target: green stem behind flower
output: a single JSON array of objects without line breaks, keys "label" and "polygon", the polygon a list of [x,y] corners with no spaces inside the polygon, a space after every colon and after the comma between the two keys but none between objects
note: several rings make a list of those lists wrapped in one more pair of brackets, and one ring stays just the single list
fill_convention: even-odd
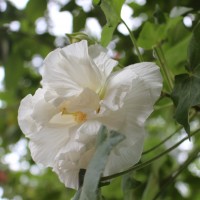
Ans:
[{"label": "green stem behind flower", "polygon": [[119,173],[114,174],[109,176],[103,177],[102,176],[101,181],[109,180],[122,175],[134,170],[138,170],[143,168],[149,165],[156,160],[163,156],[167,154],[176,148],[182,143],[186,140],[198,133],[200,130],[200,129],[199,129],[195,131],[189,136],[191,137],[187,136],[185,137],[174,145],[165,151],[161,153],[149,160],[143,163],[137,164],[133,166],[127,170],[124,171]]},{"label": "green stem behind flower", "polygon": [[180,175],[181,172],[187,168],[190,163],[191,163],[200,156],[199,153],[200,149],[199,147],[197,148],[193,151],[185,162],[174,172],[173,172],[161,187],[159,192],[157,193],[153,199],[154,200],[156,200],[164,191],[167,187],[168,186],[172,183],[174,182],[178,175]]},{"label": "green stem behind flower", "polygon": [[153,49],[155,52],[157,58],[160,64],[160,66],[163,71],[163,73],[167,82],[168,86],[170,90],[170,94],[173,88],[173,81],[171,77],[170,72],[169,73],[165,58],[160,46],[158,45],[153,48]]},{"label": "green stem behind flower", "polygon": [[[159,143],[151,148],[143,152],[142,155],[148,154],[149,153],[153,151],[159,147],[167,141],[179,131],[184,127],[182,126],[178,126],[178,127],[174,132]],[[189,121],[191,121],[195,116],[196,112],[195,111],[191,113],[189,117]]]},{"label": "green stem behind flower", "polygon": [[128,31],[133,44],[136,50],[138,57],[141,63],[142,61],[143,63],[143,58],[141,54],[137,45],[136,40],[132,32],[128,26],[122,18],[121,20],[122,22],[126,27]]}]

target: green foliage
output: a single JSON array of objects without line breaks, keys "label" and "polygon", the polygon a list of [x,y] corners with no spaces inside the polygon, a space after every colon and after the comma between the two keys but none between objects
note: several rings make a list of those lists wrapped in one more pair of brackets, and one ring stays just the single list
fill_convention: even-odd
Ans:
[{"label": "green foliage", "polygon": [[164,39],[165,39],[166,35],[166,27],[163,23],[163,25],[155,24],[148,22],[146,22],[140,34],[140,36],[138,40],[138,45],[143,48],[148,49],[150,49],[155,45],[159,43]]},{"label": "green foliage", "polygon": [[[173,1],[152,0],[141,6],[135,1],[127,4],[133,11],[132,18],[141,20],[141,26],[136,29],[129,26],[135,37],[139,46],[143,48],[142,53],[144,60],[156,62],[161,68],[164,79],[163,93],[155,106],[155,110],[146,124],[147,133],[141,163],[148,161],[167,149],[180,140],[184,131],[181,125],[177,124],[176,119],[189,133],[191,129],[191,150],[177,147],[173,153],[166,154],[151,163],[146,167],[131,172],[110,181],[110,184],[101,188],[102,196],[107,200],[131,200],[146,199],[151,200],[159,193],[158,199],[167,200],[177,199],[184,200],[200,200],[199,188],[200,182],[199,173],[200,167],[199,158],[195,157],[193,161],[187,163],[195,148],[200,146],[198,135],[193,136],[192,132],[200,127],[199,108],[200,96],[199,92],[200,84],[200,28],[198,22],[200,18],[198,9],[200,3],[196,0]],[[62,200],[71,199],[75,191],[67,188],[60,182],[56,174],[49,169],[41,169],[39,174],[34,174],[35,164],[31,158],[27,145],[23,154],[18,162],[22,168],[16,170],[5,161],[13,151],[13,147],[25,138],[19,129],[17,122],[17,112],[20,100],[29,93],[33,94],[40,85],[41,76],[39,72],[42,68],[33,66],[33,59],[36,55],[43,58],[51,51],[58,47],[62,47],[66,45],[67,38],[53,35],[48,32],[51,27],[47,9],[49,8],[50,1],[29,0],[27,6],[19,11],[9,0],[0,2],[0,69],[4,69],[5,73],[3,80],[3,89],[0,90],[0,188],[3,192],[2,199],[52,200],[57,199]],[[138,58],[133,50],[133,46],[129,37],[118,30],[117,26],[121,21],[121,10],[124,0],[93,0],[94,6],[86,12],[77,2],[71,0],[64,3],[53,1],[63,11],[69,11],[73,18],[73,32],[70,36],[77,38],[75,32],[83,35],[77,39],[84,39],[85,24],[87,19],[92,17],[98,20],[102,30],[101,44],[107,46],[111,40],[115,39],[112,46],[114,59],[119,60],[120,68],[138,62]],[[99,148],[104,144],[108,149],[99,160],[103,160],[95,176],[87,176],[92,185],[91,194],[95,194],[97,187],[105,162],[111,147],[106,146],[108,137],[99,142]],[[38,34],[35,29],[36,20],[41,17],[46,20],[47,30],[42,34]],[[185,183],[189,192],[184,195],[177,187],[177,183]],[[9,24],[14,21],[20,22],[20,29],[16,31],[11,30]],[[164,73],[163,67],[164,65],[172,83],[173,91],[168,86],[168,81]],[[171,179],[181,167],[187,165],[177,178]],[[183,23],[186,18],[191,19],[191,28]],[[188,156],[188,160],[180,162],[179,159],[181,155]],[[159,49],[161,58],[158,57],[152,47]],[[76,198],[80,198],[81,189]],[[5,1],[6,10],[2,8]],[[60,39],[63,43],[56,44]],[[93,169],[87,172],[94,173]],[[90,188],[86,187],[89,194]],[[97,164],[95,160],[95,169]]]},{"label": "green foliage", "polygon": [[120,13],[121,15],[121,9],[124,2],[124,0],[102,0],[100,6],[104,13],[106,17],[107,23],[104,27],[102,32],[101,39],[101,44],[106,47],[111,40],[113,35],[114,31],[119,23],[121,22],[121,18]]},{"label": "green foliage", "polygon": [[189,49],[188,59],[189,61],[189,65],[187,69],[189,73],[187,74],[181,74],[176,76],[175,79],[175,86],[172,95],[172,97],[176,106],[175,118],[179,123],[183,125],[187,133],[190,134],[190,128],[188,118],[189,113],[189,109],[193,106],[200,104],[200,93],[199,89],[200,83],[200,60],[199,56],[200,52],[200,24],[198,24],[196,28],[194,30],[192,38],[190,42]]}]

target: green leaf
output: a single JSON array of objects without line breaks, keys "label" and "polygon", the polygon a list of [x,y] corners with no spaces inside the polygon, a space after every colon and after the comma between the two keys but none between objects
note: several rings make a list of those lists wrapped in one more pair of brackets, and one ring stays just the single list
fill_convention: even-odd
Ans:
[{"label": "green leaf", "polygon": [[114,131],[112,131],[105,137],[107,130],[104,126],[100,131],[100,138],[98,141],[97,148],[95,153],[91,161],[88,166],[85,176],[84,182],[81,193],[80,200],[93,200],[97,199],[99,182],[103,172],[109,155],[114,146],[115,146],[124,139],[124,135],[121,134]]},{"label": "green leaf", "polygon": [[30,0],[27,5],[26,8],[25,13],[26,11],[26,15],[30,21],[31,20],[33,22],[38,18],[44,15],[44,11],[45,11],[47,6],[47,2],[46,1],[36,0]]},{"label": "green leaf", "polygon": [[177,75],[175,78],[175,85],[174,89],[172,93],[172,98],[176,106],[175,116],[174,116],[178,123],[182,124],[189,136],[190,132],[190,128],[188,120],[188,115],[190,107],[200,104],[200,89],[199,91],[200,85],[200,70],[199,72],[193,75],[185,74]]},{"label": "green leaf", "polygon": [[102,32],[101,43],[103,46],[107,46],[110,41],[111,41],[113,33],[117,26],[121,21],[121,16],[120,18],[121,10],[122,6],[125,0],[102,0],[100,6],[104,13],[106,17],[107,23],[104,27]]},{"label": "green leaf", "polygon": [[101,36],[101,45],[105,47],[109,44],[108,43],[112,40],[112,37],[116,27],[109,27],[107,23],[103,28]]},{"label": "green leaf", "polygon": [[200,63],[200,21],[195,28],[193,32],[193,35],[189,45],[188,53],[189,65],[190,70],[192,71],[196,68],[199,67]]},{"label": "green leaf", "polygon": [[124,195],[124,200],[132,200],[133,198],[133,197],[134,193],[133,195],[134,190],[138,188],[141,184],[141,182],[136,180],[136,179],[133,178],[133,172],[130,172],[128,173],[124,175],[123,174],[122,181],[122,188]]},{"label": "green leaf", "polygon": [[158,25],[148,22],[147,21],[144,25],[137,41],[137,44],[141,47],[146,49],[150,49],[155,45],[159,43],[161,41],[166,37],[166,25],[162,24],[163,25]]},{"label": "green leaf", "polygon": [[200,85],[200,56],[199,58],[200,52],[200,24],[198,24],[194,30],[189,46],[189,53],[188,55],[189,65],[187,68],[189,74],[181,74],[176,76],[175,79],[175,86],[172,93],[172,98],[176,107],[175,116],[174,116],[178,123],[182,124],[189,136],[190,134],[190,127],[188,119],[189,111],[189,109],[193,106],[200,104],[200,89],[199,91]]}]

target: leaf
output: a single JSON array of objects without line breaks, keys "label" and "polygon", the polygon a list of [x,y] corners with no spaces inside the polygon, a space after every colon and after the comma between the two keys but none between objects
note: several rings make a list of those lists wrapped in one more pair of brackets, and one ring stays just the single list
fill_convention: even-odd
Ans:
[{"label": "leaf", "polygon": [[138,39],[137,42],[139,46],[146,49],[150,49],[155,45],[161,41],[166,37],[166,25],[162,24],[161,26],[160,24],[158,25],[148,22],[146,22],[143,27]]},{"label": "leaf", "polygon": [[108,43],[112,40],[112,37],[116,27],[110,27],[106,24],[103,28],[101,36],[101,45],[105,47],[109,44]]},{"label": "leaf", "polygon": [[85,176],[84,182],[81,193],[80,200],[93,200],[97,199],[98,187],[101,176],[103,172],[109,155],[113,147],[123,140],[125,136],[121,134],[114,131],[112,131],[105,137],[107,130],[104,126],[100,131],[100,138],[98,141],[97,149],[91,161],[88,166]]},{"label": "leaf", "polygon": [[121,21],[121,16],[120,18],[121,10],[122,6],[125,0],[102,0],[100,4],[100,6],[106,17],[107,24],[104,26],[101,37],[101,43],[103,46],[107,46],[110,41],[111,41],[113,33],[117,26]]},{"label": "leaf", "polygon": [[171,18],[177,17],[185,14],[194,9],[186,7],[178,6],[176,6],[178,7],[173,7],[169,15]]},{"label": "leaf", "polygon": [[25,10],[26,14],[26,15],[30,21],[31,20],[33,22],[38,18],[44,15],[44,12],[47,6],[47,2],[46,1],[36,0],[30,0],[27,5]]},{"label": "leaf", "polygon": [[200,89],[199,91],[200,85],[200,56],[199,58],[200,52],[200,46],[199,48],[200,42],[200,24],[198,24],[194,30],[189,46],[189,53],[188,55],[189,65],[187,68],[189,74],[181,74],[176,76],[175,79],[175,86],[172,93],[172,98],[176,107],[175,116],[174,116],[178,123],[182,124],[184,127],[188,135],[190,135],[190,127],[188,119],[189,111],[189,109],[193,106],[200,104]]},{"label": "leaf", "polygon": [[134,190],[138,188],[141,184],[141,183],[142,182],[138,181],[132,177],[133,173],[131,172],[129,173],[128,173],[124,175],[123,174],[122,181],[122,188],[124,195],[124,200],[132,200],[133,198],[133,194]]},{"label": "leaf", "polygon": [[174,102],[176,106],[175,116],[174,116],[178,123],[182,124],[189,136],[190,132],[190,128],[188,120],[188,115],[190,107],[200,104],[200,89],[199,91],[200,85],[200,72],[191,76],[192,75],[186,74],[177,75],[175,78],[175,85],[174,89],[172,93],[172,97]]},{"label": "leaf", "polygon": [[195,28],[193,32],[193,36],[190,42],[188,52],[188,57],[190,70],[192,71],[196,68],[199,67],[200,63],[200,56],[199,58],[200,54],[200,21]]}]

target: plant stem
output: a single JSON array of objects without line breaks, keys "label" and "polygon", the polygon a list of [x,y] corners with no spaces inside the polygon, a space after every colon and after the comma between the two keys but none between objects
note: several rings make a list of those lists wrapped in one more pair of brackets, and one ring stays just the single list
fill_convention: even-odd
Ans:
[{"label": "plant stem", "polygon": [[164,75],[165,77],[170,90],[170,94],[173,88],[173,80],[172,80],[168,71],[168,68],[167,68],[165,60],[162,55],[160,48],[157,46],[156,46],[153,48],[159,61],[160,65],[160,66],[163,70]]},{"label": "plant stem", "polygon": [[128,26],[122,18],[121,20],[122,22],[126,27],[128,31],[133,44],[136,50],[138,57],[141,63],[142,61],[143,63],[143,58],[141,54],[137,45],[136,40],[132,32]]},{"label": "plant stem", "polygon": [[[162,141],[158,144],[151,148],[143,152],[142,155],[148,154],[150,152],[158,148],[159,147],[173,136],[179,131],[183,128],[183,126],[179,126],[172,134],[167,137]],[[189,121],[195,116],[196,112],[192,112],[190,116],[189,117]]]},{"label": "plant stem", "polygon": [[149,160],[143,163],[137,164],[133,166],[127,170],[124,171],[119,173],[114,174],[109,176],[103,177],[102,176],[101,181],[109,180],[127,173],[131,171],[141,169],[147,166],[153,162],[154,161],[167,154],[171,151],[175,149],[177,147],[183,142],[196,134],[200,131],[200,129],[197,130],[190,135],[190,136],[191,137],[187,136],[168,149],[161,153]]},{"label": "plant stem", "polygon": [[188,167],[188,165],[192,162],[197,158],[200,157],[200,155],[198,155],[200,150],[200,148],[196,148],[193,152],[185,162],[185,163],[180,166],[176,171],[175,173],[171,173],[173,174],[168,178],[167,182],[165,182],[164,186],[163,184],[160,190],[155,196],[153,199],[154,200],[155,200],[163,193],[164,189],[172,183],[173,183],[179,174]]},{"label": "plant stem", "polygon": [[173,136],[180,130],[182,129],[182,126],[179,126],[172,134],[167,137],[162,141],[158,144],[151,148],[143,152],[142,155],[148,154],[150,152],[158,148],[159,147]]}]

